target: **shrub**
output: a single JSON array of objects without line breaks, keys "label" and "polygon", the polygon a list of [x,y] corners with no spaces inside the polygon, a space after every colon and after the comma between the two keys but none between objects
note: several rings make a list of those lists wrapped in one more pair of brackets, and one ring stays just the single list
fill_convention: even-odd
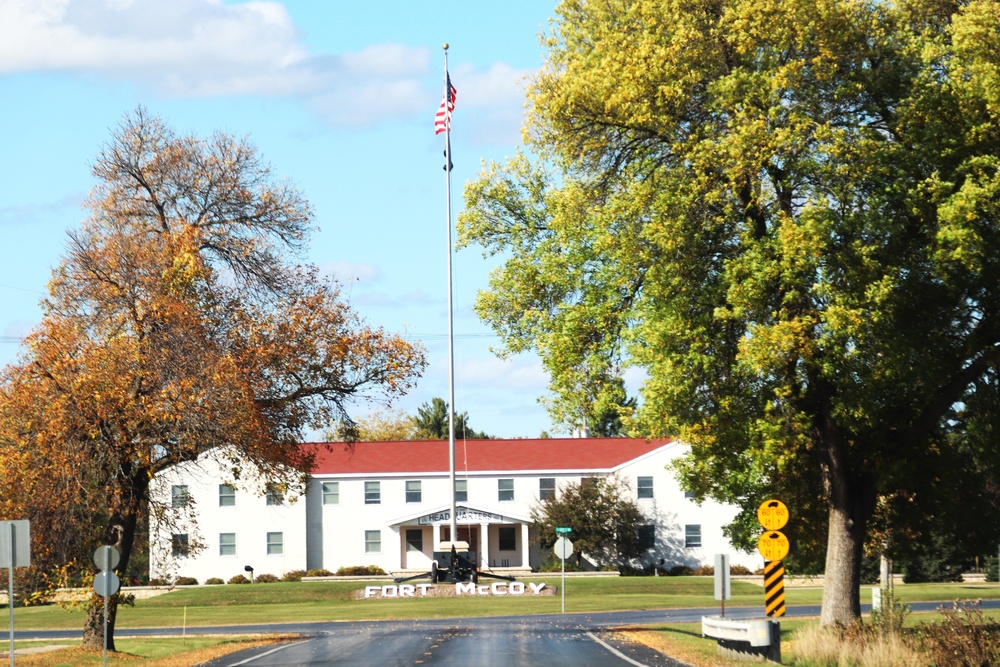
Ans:
[{"label": "shrub", "polygon": [[742,565],[735,564],[730,566],[730,571],[731,575],[735,575],[739,576],[744,575],[749,575],[753,574],[748,568]]},{"label": "shrub", "polygon": [[621,565],[618,569],[619,574],[624,577],[647,576],[652,573],[652,566],[646,569],[630,565]]},{"label": "shrub", "polygon": [[693,574],[693,570],[689,567],[684,565],[675,565],[670,568],[667,572],[668,576],[689,576]]},{"label": "shrub", "polygon": [[213,577],[206,579],[205,584],[208,585],[217,585],[225,583],[223,579],[216,577]]},{"label": "shrub", "polygon": [[693,576],[714,576],[715,572],[714,566],[702,565],[692,571]]},{"label": "shrub", "polygon": [[987,557],[985,563],[986,581],[991,582],[996,582],[1000,580],[998,568],[998,557]]},{"label": "shrub", "polygon": [[149,579],[148,584],[150,586],[165,586],[169,585],[166,579],[158,577],[154,577]]},{"label": "shrub", "polygon": [[229,579],[227,583],[230,584],[247,584],[252,583],[245,576],[241,574],[237,574]]},{"label": "shrub", "polygon": [[295,570],[284,573],[281,580],[285,582],[300,582],[306,574],[306,570]]},{"label": "shrub", "polygon": [[334,574],[328,570],[320,568],[321,569],[311,569],[306,572],[305,576],[310,577],[314,577],[331,576]]},{"label": "shrub", "polygon": [[909,605],[899,602],[891,589],[882,589],[880,609],[871,611],[871,625],[875,633],[882,636],[902,633],[904,622],[911,609]]},{"label": "shrub", "polygon": [[919,631],[919,643],[921,648],[932,660],[937,667],[975,667],[1000,664],[1000,625],[984,617],[978,602],[958,601],[949,608],[938,609],[944,616],[943,621],[921,625]]},{"label": "shrub", "polygon": [[181,586],[185,586],[198,585],[198,579],[191,577],[186,577],[182,576],[177,578],[174,582],[174,585]]},{"label": "shrub", "polygon": [[[561,563],[561,559],[556,558],[551,552],[546,558],[538,569],[539,572],[549,573],[550,572],[560,572],[562,567]],[[575,558],[565,561],[565,572],[575,572],[584,570],[577,563]]]},{"label": "shrub", "polygon": [[386,573],[383,569],[376,565],[360,566],[352,566],[342,567],[337,570],[336,576],[370,576],[385,575]]},{"label": "shrub", "polygon": [[257,583],[274,583],[279,581],[278,577],[272,574],[267,573],[263,573],[255,576],[254,581]]}]

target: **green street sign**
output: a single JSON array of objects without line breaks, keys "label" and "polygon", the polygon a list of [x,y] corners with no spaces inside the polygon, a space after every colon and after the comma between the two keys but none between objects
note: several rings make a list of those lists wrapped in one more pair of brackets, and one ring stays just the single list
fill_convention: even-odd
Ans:
[{"label": "green street sign", "polygon": [[570,533],[572,532],[572,528],[568,527],[556,527],[554,531],[558,534],[565,534]]}]

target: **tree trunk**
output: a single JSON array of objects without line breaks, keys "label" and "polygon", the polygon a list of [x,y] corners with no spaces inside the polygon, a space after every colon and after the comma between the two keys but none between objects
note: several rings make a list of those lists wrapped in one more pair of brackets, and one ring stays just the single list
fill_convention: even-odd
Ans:
[{"label": "tree trunk", "polygon": [[850,625],[860,620],[860,568],[864,533],[863,526],[865,522],[856,520],[844,509],[831,505],[829,516],[828,541],[821,615],[820,620],[821,625]]},{"label": "tree trunk", "polygon": [[[148,488],[147,478],[144,472],[132,481],[129,497],[134,499],[124,511],[112,517],[105,534],[105,544],[110,544],[118,550],[121,559],[114,570],[120,577],[127,569],[134,544],[139,513]],[[94,594],[84,626],[82,645],[89,648],[104,649],[104,611],[103,598]],[[120,594],[108,597],[108,606],[107,647],[109,651],[115,651],[114,632]]]},{"label": "tree trunk", "polygon": [[[103,598],[94,594],[91,601],[84,627],[82,646],[89,648],[103,650],[104,644],[103,624],[104,614]],[[107,647],[108,651],[116,651],[114,640],[114,629],[118,605],[118,595],[108,597],[108,636]]]},{"label": "tree trunk", "polygon": [[822,465],[824,486],[829,508],[828,540],[820,625],[852,625],[861,619],[860,605],[861,563],[868,520],[874,508],[876,495],[874,480],[869,474],[853,472],[850,462],[850,452],[831,416],[832,410],[826,409],[825,413],[823,435],[826,457]]}]

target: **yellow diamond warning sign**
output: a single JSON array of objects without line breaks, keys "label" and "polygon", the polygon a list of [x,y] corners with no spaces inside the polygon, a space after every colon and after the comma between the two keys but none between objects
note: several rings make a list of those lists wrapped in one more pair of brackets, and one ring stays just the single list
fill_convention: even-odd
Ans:
[{"label": "yellow diamond warning sign", "polygon": [[784,559],[789,553],[790,546],[788,538],[782,533],[777,531],[768,531],[761,536],[758,541],[758,550],[766,561],[775,561]]}]

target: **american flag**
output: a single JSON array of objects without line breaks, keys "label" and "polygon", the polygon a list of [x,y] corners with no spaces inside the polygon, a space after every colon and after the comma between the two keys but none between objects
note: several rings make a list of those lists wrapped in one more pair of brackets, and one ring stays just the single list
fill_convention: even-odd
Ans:
[{"label": "american flag", "polygon": [[435,134],[439,134],[450,129],[450,122],[452,113],[454,109],[457,91],[451,83],[450,74],[446,74],[447,92],[435,116]]}]

